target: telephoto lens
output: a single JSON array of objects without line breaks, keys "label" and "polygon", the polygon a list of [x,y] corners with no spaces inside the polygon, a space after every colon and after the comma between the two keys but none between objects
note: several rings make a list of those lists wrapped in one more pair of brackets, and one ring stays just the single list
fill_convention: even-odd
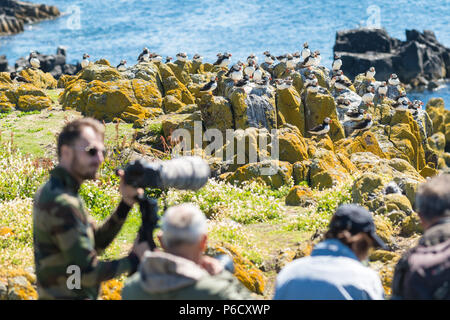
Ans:
[{"label": "telephoto lens", "polygon": [[187,156],[165,161],[148,162],[142,159],[137,160],[129,163],[124,170],[125,172],[125,182],[131,186],[146,188],[146,187],[163,189],[172,187],[173,188],[185,190],[198,190],[206,184],[210,175],[210,169],[208,163],[198,156]]}]

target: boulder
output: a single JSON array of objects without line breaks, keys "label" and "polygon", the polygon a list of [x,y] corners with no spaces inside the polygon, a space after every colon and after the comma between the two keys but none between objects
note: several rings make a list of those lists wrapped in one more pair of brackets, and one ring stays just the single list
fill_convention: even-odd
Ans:
[{"label": "boulder", "polygon": [[121,74],[117,69],[110,66],[104,62],[100,61],[100,63],[91,64],[85,68],[79,73],[78,78],[84,80],[88,82],[95,80],[103,81],[104,82],[121,80],[124,78]]},{"label": "boulder", "polygon": [[303,136],[305,135],[305,113],[304,106],[301,100],[300,93],[292,87],[290,88],[281,90],[277,90],[276,107],[277,105],[277,122],[278,126],[280,126],[287,123],[296,126],[300,131]]},{"label": "boulder", "polygon": [[17,105],[17,109],[23,111],[27,111],[40,110],[48,108],[52,105],[52,100],[48,97],[36,96],[24,95],[19,97]]},{"label": "boulder", "polygon": [[220,130],[225,138],[226,130],[229,129],[234,129],[234,122],[231,103],[227,99],[223,97],[206,94],[201,99],[199,106],[204,120],[204,124],[207,129],[216,129]]},{"label": "boulder", "polygon": [[341,163],[339,159],[332,151],[324,149],[317,149],[314,154],[314,157],[310,159],[311,163],[309,172],[308,177],[308,184],[313,188],[317,188],[320,190],[333,187],[338,183],[348,182],[350,179],[350,174],[347,170]]},{"label": "boulder", "polygon": [[285,201],[286,205],[293,206],[300,206],[305,207],[314,204],[315,200],[314,199],[312,190],[310,188],[302,186],[295,186],[290,189]]},{"label": "boulder", "polygon": [[422,234],[424,230],[421,224],[420,219],[416,213],[413,213],[402,221],[400,228],[400,235],[404,237],[410,237],[415,234]]},{"label": "boulder", "polygon": [[35,86],[39,88],[46,89],[55,89],[57,86],[57,82],[50,73],[44,73],[42,70],[29,68],[23,70],[19,72],[19,75],[23,77],[30,82]]}]

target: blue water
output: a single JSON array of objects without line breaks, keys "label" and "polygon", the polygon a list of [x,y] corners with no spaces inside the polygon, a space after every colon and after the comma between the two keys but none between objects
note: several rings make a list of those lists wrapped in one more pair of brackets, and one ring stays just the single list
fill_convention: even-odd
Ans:
[{"label": "blue water", "polygon": [[[198,52],[203,55],[205,61],[214,61],[217,53],[227,51],[233,54],[232,61],[243,60],[252,52],[262,58],[262,52],[269,50],[276,55],[300,50],[303,42],[307,40],[311,48],[320,50],[323,64],[330,67],[336,31],[375,24],[384,27],[390,35],[405,40],[405,29],[434,30],[438,41],[450,48],[450,0],[438,1],[426,1],[388,0],[378,1],[284,0],[274,1],[256,0],[192,0],[182,1],[130,0],[31,0],[35,2],[56,5],[65,15],[58,19],[27,26],[25,32],[14,36],[0,37],[0,54],[6,54],[10,64],[20,57],[28,54],[33,49],[43,53],[54,53],[59,44],[68,48],[68,62],[79,60],[84,52],[88,52],[94,60],[105,56],[112,64],[118,64],[121,58],[133,63],[144,46],[164,56],[169,55],[175,58],[176,52],[185,51],[190,56]],[[425,101],[432,95],[444,96],[447,108],[450,108],[450,90],[448,86],[440,91],[422,95]]]}]

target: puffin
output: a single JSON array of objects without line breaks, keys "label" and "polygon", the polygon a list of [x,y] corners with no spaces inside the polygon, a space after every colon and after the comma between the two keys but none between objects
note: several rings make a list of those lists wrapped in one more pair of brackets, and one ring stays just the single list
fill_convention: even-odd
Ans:
[{"label": "puffin", "polygon": [[300,62],[301,58],[301,53],[298,51],[292,54],[292,55],[294,59],[294,64],[296,65]]},{"label": "puffin", "polygon": [[402,190],[401,189],[396,182],[392,181],[388,183],[384,189],[383,192],[385,195],[390,194],[402,194]]},{"label": "puffin", "polygon": [[256,65],[255,67],[255,71],[253,73],[253,81],[255,81],[256,82],[261,80],[263,75],[263,72],[259,65]]},{"label": "puffin", "polygon": [[206,84],[200,89],[200,92],[207,92],[212,93],[213,90],[216,89],[217,85],[217,82],[218,78],[216,77],[214,78],[213,78]]},{"label": "puffin", "polygon": [[323,122],[323,123],[307,131],[311,134],[316,135],[322,135],[328,133],[330,129],[330,123],[333,121],[328,117],[326,117]]},{"label": "puffin", "polygon": [[168,63],[172,60],[173,60],[173,58],[169,56],[166,56],[165,60],[166,59],[165,63],[167,64]]},{"label": "puffin", "polygon": [[266,75],[263,76],[261,81],[257,81],[256,84],[260,87],[266,87],[272,79],[270,76]]},{"label": "puffin", "polygon": [[417,115],[419,110],[422,110],[423,102],[419,100],[414,100],[408,107],[408,111],[412,113],[413,116]]},{"label": "puffin", "polygon": [[313,55],[314,59],[313,61],[313,65],[317,67],[320,65],[321,59],[320,51],[319,50],[315,50]]},{"label": "puffin", "polygon": [[368,86],[366,89],[367,92],[362,96],[362,98],[363,102],[367,105],[373,105],[373,102],[372,102],[375,96],[375,90],[373,86]]},{"label": "puffin", "polygon": [[374,77],[376,73],[375,68],[373,66],[366,72],[365,76],[368,78],[374,78]]},{"label": "puffin", "polygon": [[285,54],[283,55],[277,56],[276,59],[281,62],[286,63],[287,59],[287,54]]},{"label": "puffin", "polygon": [[277,89],[282,90],[287,89],[292,86],[293,80],[288,78],[284,79],[280,79],[276,82],[278,83]]},{"label": "puffin", "polygon": [[317,93],[319,91],[319,87],[317,78],[312,79],[314,80],[308,82],[305,86],[305,89],[309,92]]},{"label": "puffin", "polygon": [[306,85],[313,82],[316,78],[317,79],[316,75],[314,73],[310,73],[306,76],[305,81],[305,83]]},{"label": "puffin", "polygon": [[90,63],[88,59],[90,57],[89,54],[85,53],[83,55],[83,60],[81,62],[81,66],[83,69],[89,66]]},{"label": "puffin", "polygon": [[217,55],[218,57],[217,61],[213,63],[213,65],[217,65],[222,68],[227,67],[230,61],[230,56],[231,58],[232,54],[226,52],[223,54],[220,53]]},{"label": "puffin", "polygon": [[161,62],[162,60],[162,56],[156,53],[152,53],[150,56],[150,61],[153,62]]},{"label": "puffin", "polygon": [[307,42],[306,41],[303,45],[303,48],[301,52],[301,56],[304,62],[311,54],[311,51],[310,50]]},{"label": "puffin", "polygon": [[368,130],[373,124],[372,117],[369,113],[367,113],[363,121],[361,121],[357,123],[352,127],[357,134],[362,131]]},{"label": "puffin", "polygon": [[178,61],[185,62],[187,59],[187,54],[184,52],[179,52],[181,53],[177,53],[176,57]]},{"label": "puffin", "polygon": [[398,101],[392,104],[392,107],[396,110],[407,110],[409,107],[410,102],[409,102],[406,100],[402,100],[402,102],[398,102]]},{"label": "puffin", "polygon": [[193,61],[197,63],[202,63],[203,59],[203,57],[196,53],[193,57]]},{"label": "puffin", "polygon": [[257,55],[256,57],[254,53],[251,53],[247,58],[247,63],[250,64],[250,61],[255,61],[253,62],[257,63],[258,59]]},{"label": "puffin", "polygon": [[334,60],[332,66],[333,73],[334,72],[339,71],[342,65],[342,61],[341,58],[338,54],[334,54]]},{"label": "puffin", "polygon": [[40,67],[40,62],[38,58],[37,53],[34,51],[32,51],[29,56],[29,62],[32,68],[35,69],[39,69]]},{"label": "puffin", "polygon": [[409,102],[409,100],[407,96],[406,97],[406,93],[401,93],[400,95],[395,98],[397,99],[395,99],[397,103],[402,104],[403,102],[404,101]]},{"label": "puffin", "polygon": [[235,85],[237,87],[242,87],[248,84],[249,83],[249,79],[248,75],[244,75],[243,78],[236,82]]},{"label": "puffin", "polygon": [[292,54],[287,54],[286,57],[286,67],[289,69],[294,69],[296,65],[296,63]]},{"label": "puffin", "polygon": [[272,55],[271,55],[269,51],[265,51],[263,54],[265,55],[265,63],[269,64],[270,65],[274,63],[276,58]]},{"label": "puffin", "polygon": [[347,90],[352,84],[351,82],[342,75],[341,76],[333,77],[334,84],[336,89],[341,90]]},{"label": "puffin", "polygon": [[366,112],[362,112],[358,109],[350,109],[352,110],[348,110],[345,114],[345,116],[348,120],[352,121],[356,121],[356,122],[360,121],[364,119],[364,113]]},{"label": "puffin", "polygon": [[144,47],[143,50],[138,57],[137,61],[140,62],[148,62],[150,59],[150,52],[148,48],[146,47]]},{"label": "puffin", "polygon": [[11,72],[9,75],[11,80],[13,81],[16,80],[18,82],[30,83],[30,81],[29,81],[23,77],[18,74],[17,72]]},{"label": "puffin", "polygon": [[256,68],[255,67],[256,62],[254,60],[250,59],[247,66],[244,69],[244,74],[248,75],[250,79],[251,78],[253,77],[253,74]]},{"label": "puffin", "polygon": [[304,59],[300,66],[300,68],[306,68],[310,69],[310,67],[314,65],[315,61],[314,58],[315,60],[314,54],[310,54],[309,56]]},{"label": "puffin", "polygon": [[348,109],[351,103],[350,104],[350,100],[346,99],[339,100],[338,98],[337,104],[337,108],[344,109]]},{"label": "puffin", "polygon": [[388,84],[394,86],[398,86],[400,84],[400,80],[399,80],[397,75],[395,74],[391,74],[389,80],[388,79]]},{"label": "puffin", "polygon": [[127,61],[125,60],[121,60],[119,64],[120,65],[116,65],[118,66],[116,67],[118,71],[125,71],[126,69],[126,65]]},{"label": "puffin", "polygon": [[232,66],[225,76],[230,77],[235,83],[243,78],[242,66],[238,63]]},{"label": "puffin", "polygon": [[387,93],[388,88],[387,85],[386,81],[383,81],[378,88],[378,93],[380,96],[381,97],[385,97]]}]

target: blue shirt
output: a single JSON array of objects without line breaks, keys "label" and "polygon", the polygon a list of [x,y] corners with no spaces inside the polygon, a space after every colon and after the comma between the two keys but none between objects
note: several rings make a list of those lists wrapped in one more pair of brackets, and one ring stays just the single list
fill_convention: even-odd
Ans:
[{"label": "blue shirt", "polygon": [[338,240],[334,239],[330,239],[317,244],[310,256],[297,259],[285,266],[277,276],[274,300],[359,300],[384,299],[384,291],[379,277],[377,273],[361,263],[351,249]]}]

